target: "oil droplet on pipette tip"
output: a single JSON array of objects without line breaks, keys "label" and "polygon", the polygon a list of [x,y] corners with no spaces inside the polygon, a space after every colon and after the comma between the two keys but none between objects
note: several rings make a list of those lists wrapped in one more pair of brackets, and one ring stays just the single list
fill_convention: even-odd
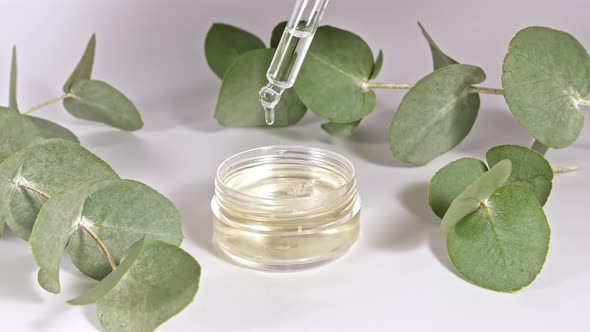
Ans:
[{"label": "oil droplet on pipette tip", "polygon": [[270,126],[270,125],[274,124],[275,118],[275,113],[274,108],[270,107],[266,107],[264,108],[265,116],[265,120],[266,124]]},{"label": "oil droplet on pipette tip", "polygon": [[273,124],[275,120],[275,108],[280,100],[283,89],[274,85],[270,83],[259,90],[259,96],[260,102],[264,110],[265,114],[265,122],[269,125]]}]

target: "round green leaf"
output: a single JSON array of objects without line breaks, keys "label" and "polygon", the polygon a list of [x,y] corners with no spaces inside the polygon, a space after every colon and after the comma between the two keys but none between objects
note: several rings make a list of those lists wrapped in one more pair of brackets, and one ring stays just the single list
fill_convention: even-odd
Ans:
[{"label": "round green leaf", "polygon": [[472,158],[462,158],[448,164],[439,170],[432,178],[429,186],[428,195],[429,204],[434,212],[438,217],[443,218],[451,203],[468,187],[485,173],[488,169],[484,162],[480,160]]},{"label": "round green leaf", "polygon": [[480,103],[479,94],[468,94],[466,90],[469,86],[483,82],[486,74],[478,67],[460,64],[446,66],[437,70],[423,78],[405,95],[392,121],[390,128],[390,147],[392,154],[402,161],[416,165],[424,165],[436,157],[448,151],[460,143],[470,131],[477,116]]},{"label": "round green leaf", "polygon": [[242,54],[250,50],[265,48],[264,43],[256,36],[248,32],[233,26],[219,23],[214,23],[208,31],[205,41],[205,54],[207,62],[212,70],[219,78],[223,78],[225,73],[232,63],[237,58]]},{"label": "round green leaf", "polygon": [[328,26],[318,28],[295,84],[295,88],[299,97],[310,110],[322,118],[338,123],[346,123],[358,121],[373,111],[375,103],[375,93],[366,86],[374,67],[373,54],[366,42],[353,33]]},{"label": "round green leaf", "polygon": [[513,183],[525,186],[534,193],[541,205],[545,205],[552,188],[553,171],[551,166],[547,160],[539,153],[524,146],[510,145],[495,146],[487,152],[486,158],[490,167],[492,167],[502,160],[509,159],[512,163],[512,171],[507,183]]},{"label": "round green leaf", "polygon": [[509,51],[504,60],[502,81],[505,98],[513,114],[533,137],[550,148],[563,148],[573,143],[579,136],[584,122],[579,100],[590,93],[590,58],[582,45],[573,37],[567,33],[543,27],[529,27],[517,33],[510,43]]},{"label": "round green leaf", "polygon": [[73,97],[64,99],[63,104],[67,111],[76,117],[88,120],[100,122],[121,129],[128,131],[133,131],[143,128],[143,123],[140,114],[133,103],[124,95],[116,89],[105,82],[96,80],[78,80],[73,83],[71,90]]},{"label": "round green leaf", "polygon": [[24,148],[37,144],[43,140],[37,128],[30,118],[11,109],[3,107],[0,107],[0,162],[1,162],[16,152]]},{"label": "round green leaf", "polygon": [[106,247],[115,262],[119,262],[133,243],[145,237],[179,245],[183,239],[180,216],[172,202],[146,185],[132,180],[104,180],[96,182],[86,182],[66,190],[48,200],[39,212],[31,237],[31,244],[35,258],[42,271],[49,276],[57,288],[48,282],[40,285],[49,290],[59,288],[59,267],[60,259],[66,246],[75,266],[84,274],[98,280],[102,279],[112,271],[105,254],[86,230],[90,230]]},{"label": "round green leaf", "polygon": [[[258,95],[259,90],[268,83],[266,76],[266,72],[274,54],[274,49],[260,49],[247,52],[236,59],[227,71],[223,80],[215,112],[215,117],[220,124],[224,126],[257,127],[267,127],[264,116],[264,111],[260,103]],[[306,108],[291,88],[283,92],[281,99],[275,110],[276,114],[273,126],[278,127],[284,127],[297,123],[306,112]]]},{"label": "round green leaf", "polygon": [[68,302],[77,305],[83,305],[97,302],[97,315],[100,322],[105,331],[138,332],[151,331],[182,310],[193,301],[198,289],[201,269],[197,261],[183,250],[173,245],[158,241],[143,239],[134,244],[129,250],[127,255],[119,267],[86,293]]},{"label": "round green leaf", "polygon": [[49,139],[29,148],[17,152],[0,164],[0,220],[5,221],[14,233],[24,240],[28,240],[34,223],[40,208],[48,198],[65,189],[78,183],[91,180],[119,178],[110,166],[93,154],[76,143],[60,139]]},{"label": "round green leaf", "polygon": [[75,134],[68,129],[58,124],[48,120],[32,116],[28,116],[28,117],[38,129],[38,133],[42,138],[46,139],[55,138],[59,138],[67,140],[74,142],[79,143],[79,140]]},{"label": "round green leaf", "polygon": [[452,203],[443,217],[440,227],[442,233],[447,234],[461,219],[487,204],[486,202],[495,191],[507,181],[510,176],[512,168],[510,160],[503,160],[497,164],[481,176],[464,190]]},{"label": "round green leaf", "polygon": [[540,272],[547,256],[550,234],[550,229],[543,211],[534,194],[525,187],[511,184],[500,187],[489,199],[485,206],[463,218],[448,234],[447,245],[449,256],[457,271],[469,281],[479,286],[496,291],[507,292],[514,292],[530,284]]},{"label": "round green leaf", "polygon": [[287,21],[283,21],[273,28],[271,36],[270,47],[273,48],[277,48],[282,37],[284,33],[287,23]]},{"label": "round green leaf", "polygon": [[64,93],[70,93],[73,85],[76,81],[81,80],[90,80],[93,68],[93,64],[95,55],[96,43],[96,37],[94,33],[88,42],[85,50],[79,62],[65,83],[63,87]]},{"label": "round green leaf", "polygon": [[330,135],[336,137],[348,137],[354,134],[361,121],[359,120],[354,122],[348,123],[339,123],[329,122],[321,124],[321,128],[325,131]]}]

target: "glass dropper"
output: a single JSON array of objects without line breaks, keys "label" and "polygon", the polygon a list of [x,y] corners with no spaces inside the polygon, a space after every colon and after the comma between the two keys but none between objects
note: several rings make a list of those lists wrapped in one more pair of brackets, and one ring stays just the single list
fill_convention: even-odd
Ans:
[{"label": "glass dropper", "polygon": [[312,40],[329,0],[296,0],[293,12],[286,26],[266,75],[269,83],[259,91],[260,101],[265,113],[265,120],[268,125],[272,125],[275,120],[275,108],[279,101],[283,92],[294,85],[295,81]]}]

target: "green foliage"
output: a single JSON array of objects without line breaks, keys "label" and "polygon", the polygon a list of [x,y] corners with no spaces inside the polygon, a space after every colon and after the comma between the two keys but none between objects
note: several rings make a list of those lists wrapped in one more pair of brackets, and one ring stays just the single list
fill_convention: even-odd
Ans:
[{"label": "green foliage", "polygon": [[65,83],[63,87],[63,93],[69,93],[74,82],[81,80],[88,80],[91,78],[93,67],[95,54],[96,44],[96,37],[94,33],[90,39],[83,54],[81,59]]},{"label": "green foliage", "polygon": [[511,145],[503,145],[492,148],[487,152],[486,157],[488,164],[492,167],[504,159],[510,159],[512,163],[512,172],[508,180],[509,183],[514,183],[525,186],[533,192],[541,205],[545,204],[548,198],[552,188],[553,172],[552,168],[548,161],[539,153],[523,146]]},{"label": "green foliage", "polygon": [[[39,266],[38,281],[43,288],[52,293],[60,293],[59,274],[60,260],[66,248],[76,267],[84,274],[101,281],[89,294],[96,293],[95,288],[104,291],[91,302],[98,302],[98,317],[106,331],[145,331],[153,329],[188,305],[194,297],[198,287],[200,268],[197,262],[178,247],[183,238],[179,213],[169,200],[144,184],[135,181],[119,179],[115,172],[103,161],[76,143],[60,139],[50,139],[15,153],[0,164],[0,220],[6,221],[11,230],[24,239],[29,239],[34,256]],[[84,301],[74,301],[80,305]]]},{"label": "green foliage", "polygon": [[141,129],[143,125],[140,114],[134,105],[128,98],[106,82],[95,80],[77,80],[71,87],[70,94],[73,96],[65,99],[63,105],[68,112],[76,117],[88,120],[100,122],[123,130],[130,131]]},{"label": "green foliage", "polygon": [[468,187],[483,174],[489,170],[483,161],[472,158],[462,158],[447,165],[438,171],[433,177],[430,183],[428,194],[428,201],[433,211],[438,217],[443,218],[452,202]]},{"label": "green foliage", "polygon": [[378,76],[381,71],[383,64],[383,54],[382,50],[380,50],[374,64],[369,80],[374,80]]},{"label": "green foliage", "polygon": [[551,189],[552,173],[551,167],[541,154],[525,147],[513,145],[495,146],[487,152],[487,158],[490,169],[480,160],[468,158],[460,159],[445,166],[435,174],[431,181],[429,189],[429,198],[432,209],[442,219],[441,232],[447,235],[447,245],[449,256],[459,273],[468,280],[481,287],[504,292],[513,292],[530,284],[542,268],[548,251],[550,230],[540,202],[545,202]]},{"label": "green foliage", "polygon": [[394,117],[390,127],[390,146],[392,154],[402,161],[417,165],[424,165],[437,156],[450,150],[462,141],[471,129],[476,119],[479,107],[479,98],[475,95],[467,93],[466,89],[473,84],[482,83],[485,79],[485,73],[478,67],[460,64],[455,64],[438,69],[418,82],[404,97]]},{"label": "green foliage", "polygon": [[[374,61],[371,49],[362,38],[348,31],[328,26],[318,28],[295,84],[295,89],[302,103],[315,114],[329,121],[321,126],[330,135],[341,137],[353,135],[360,120],[372,112],[375,105],[374,88],[410,89],[400,105],[390,126],[390,143],[392,155],[409,164],[422,165],[455,147],[466,137],[473,125],[480,105],[479,93],[504,94],[509,107],[525,128],[537,141],[536,149],[542,146],[560,148],[572,144],[579,135],[583,124],[581,105],[590,106],[590,101],[583,99],[590,91],[590,61],[586,50],[569,34],[541,27],[527,28],[518,33],[512,42],[504,64],[503,82],[504,90],[473,86],[485,80],[484,72],[478,68],[478,72],[445,68],[459,65],[458,61],[444,53],[423,26],[418,24],[431,50],[434,72],[419,80],[417,84],[383,84],[370,82],[378,75],[383,64],[382,52]],[[261,107],[252,101],[257,95],[255,88],[248,83],[250,78],[262,77],[266,69],[263,65],[257,72],[244,70],[235,72],[231,77],[232,90],[217,101],[216,117],[223,126],[263,126]],[[224,57],[231,53],[234,64],[247,55],[235,51],[239,42],[228,40],[223,44],[219,35],[230,34],[236,28],[215,23],[207,36],[206,54],[211,68],[218,73],[214,60],[224,61],[226,69],[231,61]],[[272,30],[270,47],[277,47],[286,25],[283,21]],[[225,46],[217,48],[217,53],[210,50],[209,39]],[[220,104],[226,107],[227,116],[219,117]],[[262,42],[250,43],[250,48],[263,48]],[[247,108],[237,108],[243,101],[247,104]],[[253,39],[254,35],[238,30]],[[291,125],[297,122],[293,121],[282,125]],[[224,83],[231,78],[223,77]],[[258,57],[267,56],[260,52]],[[215,59],[208,59],[216,54]]]},{"label": "green foliage", "polygon": [[550,229],[542,209],[532,192],[524,187],[516,185],[506,185],[498,188],[487,200],[485,206],[468,215],[449,231],[447,242],[449,257],[459,273],[472,283],[488,289],[504,292],[514,292],[530,284],[540,272],[548,252]]},{"label": "green foliage", "polygon": [[205,53],[206,59],[210,67],[219,78],[223,78],[227,70],[236,58],[250,50],[265,48],[264,43],[256,36],[246,31],[230,25],[214,23],[208,32],[205,41]]},{"label": "green foliage", "polygon": [[58,284],[43,288],[59,289],[59,263],[66,246],[74,264],[83,274],[100,281],[113,270],[105,254],[95,240],[86,231],[90,230],[105,245],[114,261],[118,263],[131,245],[145,236],[179,246],[182,241],[182,234],[180,217],[173,204],[160,194],[143,184],[129,180],[104,180],[96,182],[86,182],[65,190],[49,199],[38,214],[30,241],[34,255],[42,271]]},{"label": "green foliage", "polygon": [[283,21],[273,28],[271,35],[270,46],[272,48],[277,48],[281,39],[287,24],[287,21]]},{"label": "green foliage", "polygon": [[458,62],[444,53],[434,41],[420,22],[418,22],[419,27],[423,35],[427,41],[430,47],[432,55],[433,60],[433,64],[434,70],[444,67],[449,65],[458,64]]},{"label": "green foliage", "polygon": [[580,103],[590,92],[590,57],[582,45],[573,37],[566,33],[542,27],[530,27],[518,32],[509,45],[509,51],[504,60],[502,82],[506,101],[513,114],[533,137],[550,148],[563,148],[569,146],[579,137],[584,121]]},{"label": "green foliage", "polygon": [[328,122],[321,124],[321,128],[332,136],[337,137],[347,137],[353,135],[361,121],[362,120],[358,120],[353,122],[347,123],[342,123]]},{"label": "green foliage", "polygon": [[322,118],[338,123],[346,123],[360,120],[372,112],[375,104],[375,94],[373,90],[367,88],[366,84],[373,71],[374,64],[373,55],[367,44],[358,36],[347,31],[328,26],[319,27],[314,38],[295,84],[295,90],[305,105],[313,112]]},{"label": "green foliage", "polygon": [[195,259],[178,247],[161,241],[149,240],[144,238],[136,243],[129,249],[126,257],[118,268],[94,287],[69,303],[77,305],[96,303],[99,321],[106,331],[136,332],[151,331],[186,307],[193,299],[198,289],[200,273],[200,267]]},{"label": "green foliage", "polygon": [[4,221],[16,235],[25,240],[29,239],[38,212],[49,196],[54,195],[67,188],[78,183],[91,180],[119,178],[109,165],[76,143],[59,139],[50,139],[26,149],[21,150],[8,158],[0,166],[0,220]]},{"label": "green foliage", "polygon": [[[275,51],[271,49],[258,49],[247,52],[235,60],[227,70],[221,88],[214,116],[221,125],[230,126],[267,127],[259,100],[258,93],[261,87],[267,84],[267,80],[265,74]],[[284,92],[277,108],[274,127],[283,127],[297,123],[306,112],[306,107],[301,102],[292,89]]]},{"label": "green foliage", "polygon": [[16,46],[13,46],[12,53],[11,62],[11,66],[9,84],[9,108],[15,111],[19,111],[18,107],[17,98],[17,65]]},{"label": "green foliage", "polygon": [[486,202],[495,191],[507,181],[511,173],[512,168],[512,164],[510,160],[504,160],[488,170],[471,184],[458,196],[454,199],[443,217],[440,227],[442,233],[447,234],[451,228],[461,221],[464,217],[485,206]]},{"label": "green foliage", "polygon": [[32,116],[27,116],[28,119],[33,122],[37,129],[38,133],[42,138],[46,139],[55,138],[59,138],[67,140],[74,142],[79,143],[79,140],[75,134],[68,129],[58,124],[45,119]]},{"label": "green foliage", "polygon": [[[105,331],[151,331],[187,306],[193,299],[198,289],[200,267],[192,257],[178,247],[183,239],[180,217],[172,202],[146,185],[133,181],[120,179],[108,164],[78,144],[78,138],[69,130],[48,120],[19,113],[17,99],[17,73],[16,48],[13,48],[9,88],[9,107],[0,107],[0,236],[5,224],[19,237],[30,242],[36,260],[40,268],[37,279],[40,285],[49,292],[60,293],[59,264],[64,251],[68,252],[74,265],[84,274],[101,281],[91,291],[80,298],[87,303],[96,302],[99,319]],[[100,122],[125,130],[136,130],[143,126],[140,114],[130,100],[108,83],[91,79],[96,43],[93,35],[81,59],[63,87],[65,94],[29,109],[28,113],[62,99],[66,110],[77,117]],[[97,288],[100,293],[89,301],[88,294],[97,294]],[[84,301],[73,301],[81,305]]]},{"label": "green foliage", "polygon": [[28,117],[17,112],[10,108],[0,107],[0,162],[1,162],[14,153],[22,149],[40,142],[42,139],[40,134],[36,126]]}]

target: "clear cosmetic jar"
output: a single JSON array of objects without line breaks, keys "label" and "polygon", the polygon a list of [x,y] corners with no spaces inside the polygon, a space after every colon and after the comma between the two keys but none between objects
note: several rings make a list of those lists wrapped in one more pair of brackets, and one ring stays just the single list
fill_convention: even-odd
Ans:
[{"label": "clear cosmetic jar", "polygon": [[218,169],[215,181],[215,193],[211,204],[213,215],[213,242],[223,253],[236,263],[259,269],[270,270],[296,270],[318,265],[341,256],[355,243],[359,235],[359,223],[361,202],[357,191],[354,167],[346,158],[336,153],[321,149],[296,146],[270,146],[249,150],[233,156],[223,162]]}]

